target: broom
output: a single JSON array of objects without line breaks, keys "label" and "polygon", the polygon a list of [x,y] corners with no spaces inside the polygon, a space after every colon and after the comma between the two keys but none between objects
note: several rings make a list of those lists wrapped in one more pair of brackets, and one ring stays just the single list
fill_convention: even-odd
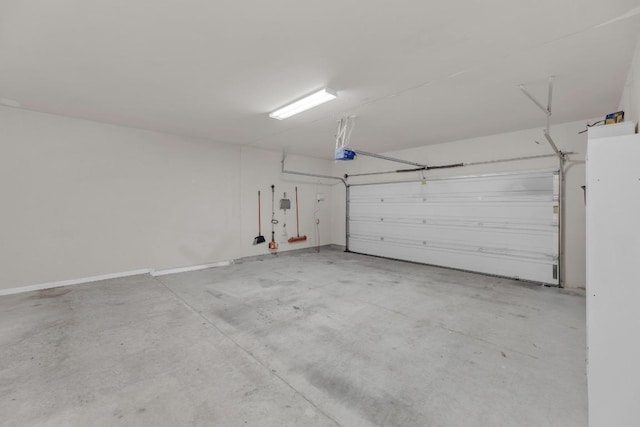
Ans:
[{"label": "broom", "polygon": [[299,231],[299,217],[298,196],[298,190],[296,185],[295,189],[296,203],[296,218],[297,236],[288,239],[288,242],[291,243],[299,242],[308,240],[306,235],[300,236]]},{"label": "broom", "polygon": [[265,237],[261,234],[261,204],[260,191],[258,191],[258,213],[259,235],[254,238],[253,245],[255,245],[266,242],[265,241]]}]

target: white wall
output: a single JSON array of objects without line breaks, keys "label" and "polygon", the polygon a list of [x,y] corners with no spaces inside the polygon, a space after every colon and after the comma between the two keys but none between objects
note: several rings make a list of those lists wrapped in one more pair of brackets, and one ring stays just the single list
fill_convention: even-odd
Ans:
[{"label": "white wall", "polygon": [[[309,236],[308,242],[282,245],[279,250],[298,249],[316,244],[313,225],[316,185],[280,175],[280,153],[276,153],[141,130],[121,127],[4,107],[0,107],[0,192],[2,203],[0,214],[0,289],[4,289],[144,269],[158,270],[204,264],[246,256],[268,253],[267,245],[251,246],[257,231],[257,189],[267,193],[274,183],[278,192],[285,191],[292,197],[295,183],[301,181],[301,232]],[[329,198],[320,205],[321,243],[330,243]],[[331,162],[298,157],[291,166],[328,171]],[[289,215],[288,227],[290,236],[295,230],[294,215]],[[263,233],[266,237],[270,218],[263,217]],[[271,199],[265,197],[263,209]]]},{"label": "white wall", "polygon": [[629,69],[625,85],[620,104],[620,110],[625,111],[625,121],[635,121],[636,123],[640,123],[640,38],[639,38],[635,51],[633,59]]},{"label": "white wall", "polygon": [[[586,150],[586,134],[577,134],[585,128],[586,120],[551,127],[551,133],[560,150],[577,153],[569,157],[577,162],[568,163],[566,185],[566,257],[564,277],[566,287],[585,287],[585,210],[582,186],[585,180],[584,165],[584,154]],[[457,141],[382,154],[430,165],[438,165],[465,162],[474,162],[543,154],[554,154],[543,136],[543,128],[538,128],[502,134]],[[425,176],[465,175],[520,170],[528,170],[554,168],[558,167],[558,158],[551,158],[429,171]],[[341,175],[375,171],[411,168],[410,166],[361,156],[354,161],[335,163],[333,174]],[[332,239],[334,243],[345,245],[345,237],[343,220],[345,205],[343,201],[344,190],[336,187],[334,195],[333,221],[335,225]],[[355,177],[349,178],[349,183],[418,179],[421,174],[415,172],[411,173],[382,175],[360,178]],[[352,139],[354,147],[359,147],[355,132]],[[367,146],[359,146],[365,151]]]}]

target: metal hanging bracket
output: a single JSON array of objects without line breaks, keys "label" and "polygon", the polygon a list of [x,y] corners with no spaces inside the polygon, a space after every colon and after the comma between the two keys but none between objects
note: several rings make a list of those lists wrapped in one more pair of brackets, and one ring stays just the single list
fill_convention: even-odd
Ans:
[{"label": "metal hanging bracket", "polygon": [[553,86],[554,76],[550,76],[548,83],[548,94],[547,105],[546,107],[530,93],[524,84],[519,85],[520,89],[526,97],[530,99],[539,109],[541,109],[546,116],[546,126],[544,132],[545,138],[557,156],[561,159],[565,160],[565,153],[558,149],[550,134],[550,120],[552,113],[552,102]]}]

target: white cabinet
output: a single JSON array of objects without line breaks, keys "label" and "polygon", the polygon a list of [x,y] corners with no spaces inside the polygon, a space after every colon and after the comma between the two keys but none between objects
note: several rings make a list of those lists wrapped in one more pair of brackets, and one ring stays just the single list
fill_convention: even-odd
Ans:
[{"label": "white cabinet", "polygon": [[587,286],[587,324],[589,423],[591,427],[610,426],[640,426],[640,135],[634,135],[594,138],[590,135],[587,154]]}]

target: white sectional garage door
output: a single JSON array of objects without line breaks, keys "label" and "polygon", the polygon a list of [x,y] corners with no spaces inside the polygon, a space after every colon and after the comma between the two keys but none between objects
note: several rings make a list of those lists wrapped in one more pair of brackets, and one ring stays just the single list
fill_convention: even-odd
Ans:
[{"label": "white sectional garage door", "polygon": [[559,284],[558,259],[559,214],[558,209],[559,182],[556,170],[456,177],[419,181],[356,185],[349,186],[348,221],[348,248],[353,252],[460,269],[555,285]]}]

